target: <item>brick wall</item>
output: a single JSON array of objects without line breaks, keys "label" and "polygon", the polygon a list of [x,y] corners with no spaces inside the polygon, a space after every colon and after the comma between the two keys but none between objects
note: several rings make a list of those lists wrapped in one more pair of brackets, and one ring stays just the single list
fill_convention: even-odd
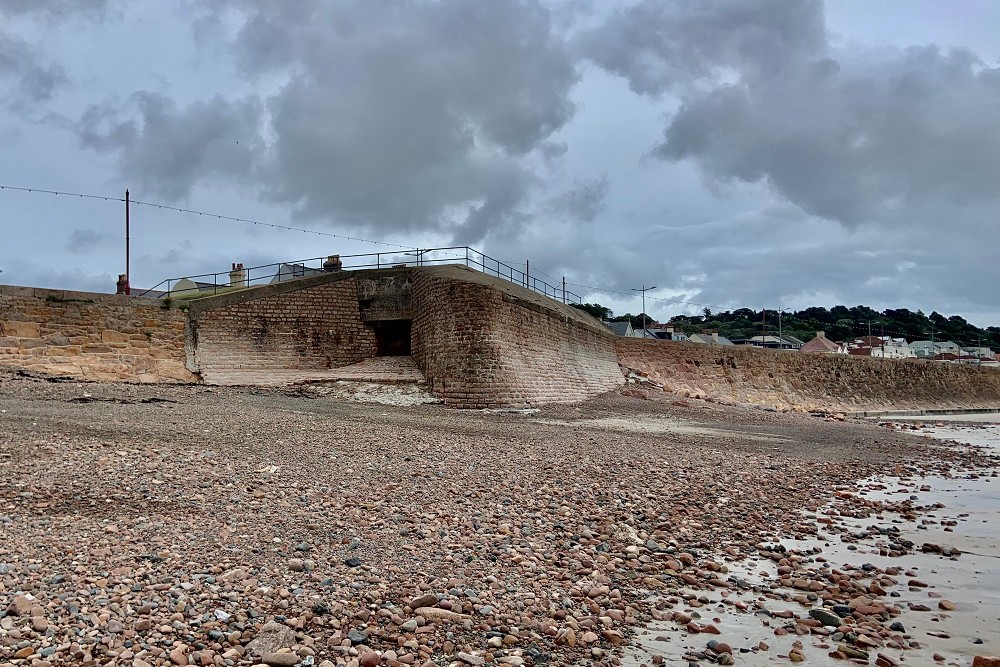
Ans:
[{"label": "brick wall", "polygon": [[512,285],[455,266],[415,270],[413,281],[414,316],[411,341],[413,354],[433,393],[451,407],[517,407],[581,401],[621,385],[624,379],[617,363],[612,336],[595,321],[589,324],[586,316]]},{"label": "brick wall", "polygon": [[847,411],[900,409],[997,407],[1000,403],[1000,369],[838,355],[805,354],[743,347],[721,347],[679,342],[617,337],[615,344],[622,366],[643,372],[669,390],[685,396],[707,397],[730,403],[760,405],[782,409],[817,411]]},{"label": "brick wall", "polygon": [[319,370],[352,364],[376,355],[375,334],[360,319],[356,281],[345,274],[332,282],[310,279],[259,290],[212,297],[192,303],[191,347],[193,352],[191,364],[201,372],[207,381],[212,381],[213,375],[233,373],[245,369],[258,371],[272,369]]},{"label": "brick wall", "polygon": [[164,310],[160,301],[114,295],[8,286],[0,286],[0,368],[26,370],[42,374],[71,376],[90,380],[146,382],[193,382],[198,378],[185,368],[185,313],[176,309]]}]

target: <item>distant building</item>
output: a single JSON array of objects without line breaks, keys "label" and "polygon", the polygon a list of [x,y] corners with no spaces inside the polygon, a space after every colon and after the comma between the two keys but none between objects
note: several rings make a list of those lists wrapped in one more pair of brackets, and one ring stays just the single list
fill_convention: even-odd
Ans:
[{"label": "distant building", "polygon": [[641,334],[636,332],[636,331],[632,326],[631,322],[626,320],[627,321],[615,322],[607,322],[603,323],[617,336],[624,337],[641,337]]},{"label": "distant building", "polygon": [[709,334],[693,334],[688,337],[689,342],[711,345],[730,346],[736,345],[732,341],[716,332]]},{"label": "distant building", "polygon": [[661,340],[688,341],[688,336],[681,332],[677,332],[673,326],[669,325],[661,325],[653,324],[644,329],[638,329],[636,334],[640,337],[660,339]]},{"label": "distant building", "polygon": [[307,267],[305,265],[292,263],[280,263],[276,273],[270,282],[272,283],[279,283],[303,277],[322,274],[324,270]]},{"label": "distant building", "polygon": [[789,336],[758,335],[750,338],[733,341],[736,345],[745,345],[770,349],[789,350],[799,350],[805,343],[795,337]]},{"label": "distant building", "polygon": [[841,354],[846,355],[848,352],[846,346],[826,338],[824,331],[817,331],[817,336],[805,343],[799,350],[801,353],[820,354]]},{"label": "distant building", "polygon": [[974,346],[970,346],[968,347],[962,347],[961,352],[963,356],[970,356],[976,359],[982,359],[986,360],[991,359],[995,359],[995,356],[990,347]]},{"label": "distant building", "polygon": [[889,336],[870,336],[855,339],[847,343],[848,353],[857,356],[869,356],[878,358],[899,359],[915,358],[917,355],[904,338],[893,338]]},{"label": "distant building", "polygon": [[928,359],[932,359],[939,354],[950,354],[957,357],[961,352],[960,348],[956,343],[949,341],[938,341],[923,340],[910,342],[909,346],[914,352],[917,358]]}]

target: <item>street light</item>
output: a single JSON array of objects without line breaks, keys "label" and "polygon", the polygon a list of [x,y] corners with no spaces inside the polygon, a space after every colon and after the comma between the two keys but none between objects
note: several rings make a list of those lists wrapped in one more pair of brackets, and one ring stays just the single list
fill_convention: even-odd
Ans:
[{"label": "street light", "polygon": [[644,284],[641,288],[632,288],[631,291],[641,292],[642,296],[643,324],[643,338],[647,337],[646,336],[647,327],[646,318],[645,297],[645,293],[656,288],[655,286],[649,287],[647,288]]},{"label": "street light", "polygon": [[782,327],[781,316],[784,311],[790,309],[786,308],[778,309],[779,327],[779,349],[781,349],[781,345],[783,340],[782,335]]}]

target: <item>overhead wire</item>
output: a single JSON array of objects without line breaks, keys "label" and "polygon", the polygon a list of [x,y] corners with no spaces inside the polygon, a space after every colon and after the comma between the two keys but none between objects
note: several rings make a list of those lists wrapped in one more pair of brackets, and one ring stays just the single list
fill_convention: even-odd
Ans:
[{"label": "overhead wire", "polygon": [[[130,198],[129,203],[137,205],[204,217],[289,231],[294,231],[321,236],[410,250],[412,247],[395,243],[380,241],[309,229],[232,216],[134,199]],[[126,199],[122,197],[99,195],[35,188],[31,188],[0,184],[0,190],[18,191],[32,193],[41,193],[61,196],[103,200],[125,203]]]}]

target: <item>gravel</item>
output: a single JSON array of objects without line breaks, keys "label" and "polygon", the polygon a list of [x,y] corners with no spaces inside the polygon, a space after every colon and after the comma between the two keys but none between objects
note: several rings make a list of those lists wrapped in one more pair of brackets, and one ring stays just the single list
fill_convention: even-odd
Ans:
[{"label": "gravel", "polygon": [[[77,383],[0,375],[0,665],[14,665],[342,665],[617,664],[636,626],[667,613],[650,599],[668,593],[682,575],[698,578],[760,552],[760,544],[816,530],[801,510],[815,510],[829,499],[834,487],[902,466],[933,470],[975,458],[871,425],[673,400],[658,394],[610,394],[582,405],[547,408],[536,414],[450,411],[435,405],[389,407],[279,390]],[[732,435],[727,437],[566,426],[566,422],[612,418],[639,421],[672,418]]]}]

